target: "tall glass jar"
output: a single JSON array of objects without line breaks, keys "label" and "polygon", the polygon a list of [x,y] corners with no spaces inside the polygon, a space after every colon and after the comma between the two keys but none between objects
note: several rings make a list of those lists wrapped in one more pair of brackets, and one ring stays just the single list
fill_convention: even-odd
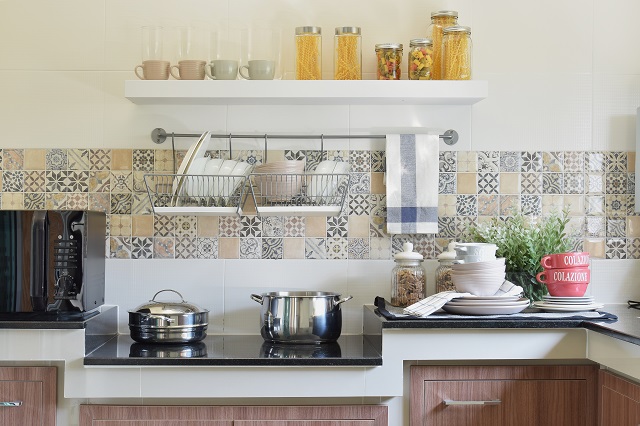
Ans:
[{"label": "tall glass jar", "polygon": [[441,10],[443,11],[431,12],[431,23],[427,30],[427,36],[432,39],[433,45],[433,57],[432,80],[438,80],[442,79],[441,74],[442,43],[443,39],[443,28],[451,26],[457,25],[458,15],[458,11],[451,11]]},{"label": "tall glass jar", "polygon": [[410,39],[410,47],[408,55],[408,78],[411,80],[430,80],[432,75],[433,57],[433,43],[431,39],[428,38]]},{"label": "tall glass jar", "polygon": [[425,298],[426,278],[425,271],[422,266],[423,256],[418,253],[413,251],[413,244],[408,242],[403,245],[404,251],[396,254],[395,259],[396,265],[392,272],[391,305],[398,307],[405,307],[413,304]]},{"label": "tall glass jar", "polygon": [[377,61],[377,70],[376,72],[378,80],[401,80],[401,67],[403,51],[403,45],[394,43],[386,43],[384,44],[376,44],[375,49]]},{"label": "tall glass jar", "polygon": [[361,41],[361,29],[358,27],[339,27],[335,29],[334,46],[334,80],[362,80],[362,64]]},{"label": "tall glass jar", "polygon": [[435,288],[436,293],[447,291],[457,291],[451,277],[452,265],[457,264],[455,248],[456,242],[451,242],[448,246],[448,250],[438,255],[439,266],[437,267],[435,275],[436,279]]},{"label": "tall glass jar", "polygon": [[321,28],[314,26],[305,26],[303,27],[296,27],[295,31],[296,59],[296,80],[322,80],[322,75],[321,47],[322,45]]},{"label": "tall glass jar", "polygon": [[442,59],[442,79],[447,80],[470,80],[472,72],[472,52],[471,31],[470,27],[462,26],[452,26],[444,29]]}]

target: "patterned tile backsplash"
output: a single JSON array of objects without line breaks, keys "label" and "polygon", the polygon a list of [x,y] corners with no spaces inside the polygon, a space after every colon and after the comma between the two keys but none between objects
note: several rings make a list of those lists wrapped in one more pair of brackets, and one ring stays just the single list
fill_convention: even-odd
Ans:
[{"label": "patterned tile backsplash", "polygon": [[[324,152],[326,158],[350,163],[350,190],[340,217],[259,217],[249,208],[242,217],[184,216],[153,215],[144,182],[145,173],[173,173],[174,157],[172,150],[127,149],[2,149],[1,154],[2,175],[0,200],[2,209],[92,209],[108,213],[107,255],[112,258],[213,259],[220,258],[267,259],[389,259],[409,240],[427,258],[435,258],[451,240],[462,240],[469,226],[496,216],[503,217],[518,212],[541,217],[557,209],[568,208],[571,216],[570,227],[574,249],[589,251],[592,256],[610,259],[640,258],[640,216],[634,212],[635,152],[444,151],[440,152],[438,192],[439,196],[439,233],[427,235],[388,235],[385,231],[386,205],[384,179],[385,163],[383,151],[345,150]],[[312,170],[321,160],[320,151],[268,151],[268,159],[305,159],[307,170]],[[262,151],[234,151],[234,158],[258,164],[262,162]],[[210,156],[225,157],[228,152],[211,150]],[[186,152],[178,151],[175,161],[178,165]]]}]

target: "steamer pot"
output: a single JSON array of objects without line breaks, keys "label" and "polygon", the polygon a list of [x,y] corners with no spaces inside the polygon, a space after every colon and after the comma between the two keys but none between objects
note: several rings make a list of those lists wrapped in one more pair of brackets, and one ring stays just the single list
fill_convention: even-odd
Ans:
[{"label": "steamer pot", "polygon": [[[157,292],[149,302],[139,306],[134,310],[129,311],[129,326],[132,339],[141,343],[185,343],[196,342],[205,338],[208,325],[208,310],[202,309],[194,304],[185,301],[181,294],[174,290],[167,289]],[[181,302],[172,302],[156,301],[155,299],[160,293],[168,291],[175,293],[180,297]]]},{"label": "steamer pot", "polygon": [[260,315],[260,332],[265,341],[284,343],[311,344],[330,342],[335,342],[341,334],[342,320],[341,304],[351,299],[352,295],[341,299],[339,294],[328,292],[304,291],[296,291],[294,292],[278,292],[262,293],[261,295],[251,294],[251,298],[262,305]]}]

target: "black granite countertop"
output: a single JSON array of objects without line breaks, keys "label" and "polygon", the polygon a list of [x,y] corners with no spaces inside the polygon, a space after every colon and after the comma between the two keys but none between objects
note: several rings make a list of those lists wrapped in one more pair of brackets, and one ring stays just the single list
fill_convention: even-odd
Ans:
[{"label": "black granite countertop", "polygon": [[114,318],[117,311],[116,306],[102,306],[90,312],[63,312],[59,313],[53,312],[36,312],[0,313],[0,329],[57,329],[61,330],[68,329],[86,329],[93,323],[100,322],[105,317]]}]

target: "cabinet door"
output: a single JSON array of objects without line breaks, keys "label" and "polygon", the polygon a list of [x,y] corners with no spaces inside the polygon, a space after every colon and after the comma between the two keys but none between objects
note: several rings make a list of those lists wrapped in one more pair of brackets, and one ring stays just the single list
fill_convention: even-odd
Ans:
[{"label": "cabinet door", "polygon": [[372,426],[375,424],[373,420],[332,420],[334,421],[326,420],[234,420],[234,426]]},{"label": "cabinet door", "polygon": [[80,405],[80,426],[233,426],[232,411],[229,407],[199,406],[132,406],[98,405]]},{"label": "cabinet door", "polygon": [[596,388],[597,366],[412,366],[411,371],[410,417],[412,426],[425,425],[490,426],[536,426],[540,425],[551,426],[596,425]]},{"label": "cabinet door", "polygon": [[613,425],[620,426],[635,426],[640,424],[640,387],[639,385],[604,371],[600,371],[599,377],[600,391],[599,405],[600,411],[600,425],[605,426]]},{"label": "cabinet door", "polygon": [[0,372],[0,425],[41,426],[56,426],[56,367],[1,367]]},{"label": "cabinet door", "polygon": [[251,406],[235,407],[234,426],[388,426],[388,410],[386,406],[370,405],[345,405],[343,406]]}]

